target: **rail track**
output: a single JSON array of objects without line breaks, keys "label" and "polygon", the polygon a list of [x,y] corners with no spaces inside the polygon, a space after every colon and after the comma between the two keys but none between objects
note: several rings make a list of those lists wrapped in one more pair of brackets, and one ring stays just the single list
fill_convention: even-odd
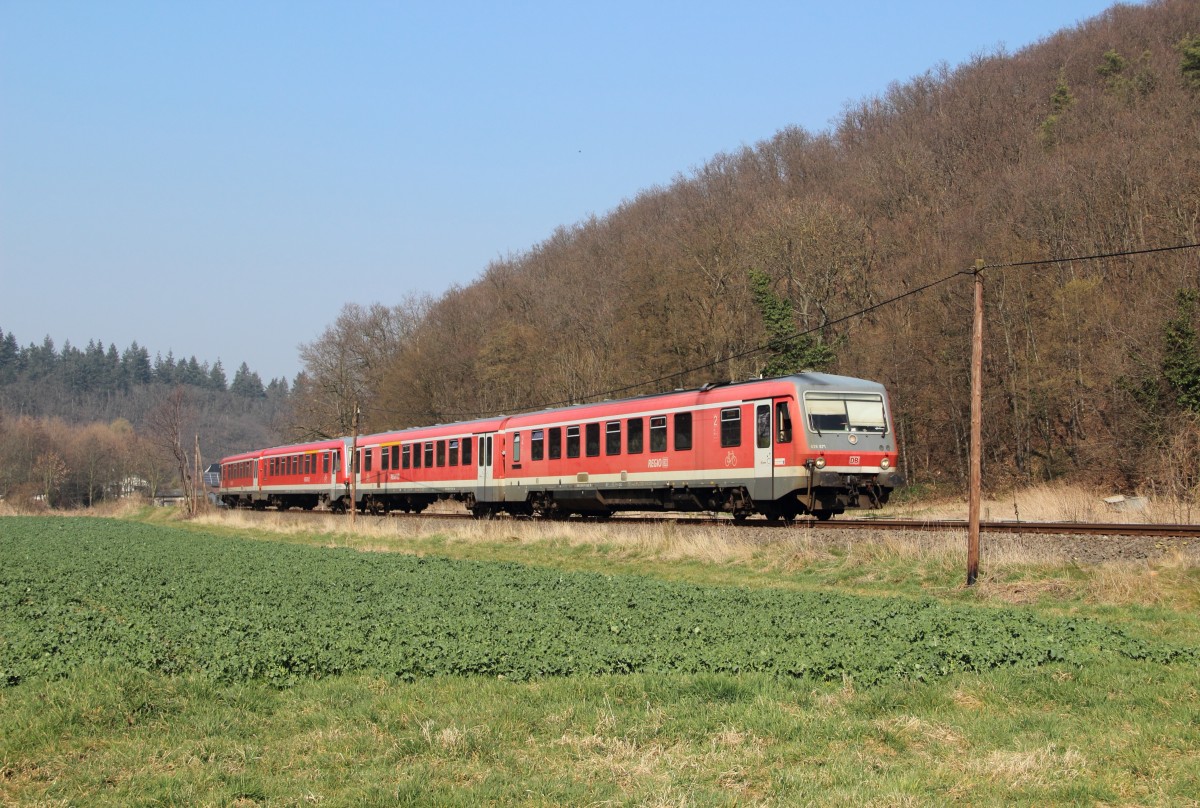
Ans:
[{"label": "rail track", "polygon": [[[560,520],[566,523],[604,522],[610,524],[672,524],[690,526],[725,526],[801,530],[867,530],[964,531],[969,528],[966,520],[922,520],[890,518],[856,518],[821,521],[800,518],[794,521],[774,520],[755,518],[739,521],[727,516],[687,516],[631,514],[602,519],[580,519]],[[1011,521],[987,521],[980,524],[981,533],[1099,536],[1165,537],[1187,539],[1200,539],[1200,524],[1102,523]],[[417,514],[393,513],[383,516],[359,513],[358,518],[379,519],[384,518],[405,519],[474,520],[470,513],[435,512]],[[328,514],[328,511],[291,511],[297,514]],[[514,519],[507,516],[492,517],[499,521]]]}]

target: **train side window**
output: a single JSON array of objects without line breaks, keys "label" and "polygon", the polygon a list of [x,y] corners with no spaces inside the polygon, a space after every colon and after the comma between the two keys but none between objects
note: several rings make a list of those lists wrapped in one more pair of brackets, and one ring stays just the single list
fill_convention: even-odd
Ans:
[{"label": "train side window", "polygon": [[678,451],[690,450],[692,447],[692,413],[687,412],[683,413],[676,413],[674,416],[674,449]]},{"label": "train side window", "polygon": [[436,461],[437,467],[444,467],[446,464],[446,440],[440,440],[436,442]]},{"label": "train side window", "polygon": [[781,444],[790,443],[792,439],[792,427],[788,404],[787,402],[776,402],[776,443]]},{"label": "train side window", "polygon": [[421,444],[417,443],[412,446],[413,452],[413,469],[421,469],[423,456]]},{"label": "train side window", "polygon": [[461,461],[463,466],[470,466],[472,463],[472,449],[473,439],[470,437],[466,437],[462,439],[462,452]]},{"label": "train side window", "polygon": [[300,459],[298,455],[293,455],[291,458],[291,463],[290,463],[292,475],[297,475],[301,472],[299,470],[300,466],[299,465]]},{"label": "train side window", "polygon": [[335,470],[340,467],[340,451],[334,451],[333,454],[333,458],[332,465]]},{"label": "train side window", "polygon": [[513,435],[513,456],[512,461],[514,464],[521,462],[521,434],[518,432]]},{"label": "train side window", "polygon": [[545,445],[544,434],[544,430],[535,430],[531,432],[530,451],[530,457],[531,461],[541,461],[544,456],[544,449]]},{"label": "train side window", "polygon": [[410,444],[407,444],[402,447],[401,457],[402,455],[402,468],[407,470],[411,468],[412,453]]},{"label": "train side window", "polygon": [[455,439],[451,439],[449,442],[449,464],[451,467],[455,467],[459,465],[459,440]]},{"label": "train side window", "polygon": [[567,446],[567,458],[578,458],[580,455],[580,426],[571,426],[567,428],[566,438]]},{"label": "train side window", "polygon": [[562,433],[561,427],[556,427],[548,430],[548,454],[550,459],[560,459],[562,449],[561,445]]},{"label": "train side window", "polygon": [[353,468],[352,472],[356,474],[358,473],[362,466],[362,450],[360,449],[355,451],[353,463]]},{"label": "train side window", "polygon": [[769,405],[765,404],[761,404],[756,407],[755,423],[756,439],[756,447],[762,449],[771,447],[772,438],[771,421],[771,409]]},{"label": "train side window", "polygon": [[391,470],[399,470],[401,463],[401,446],[397,444],[392,447],[392,455]]},{"label": "train side window", "polygon": [[606,455],[619,455],[621,451],[621,421],[611,421],[606,423],[605,452]]},{"label": "train side window", "polygon": [[666,416],[653,416],[650,420],[650,452],[665,452],[667,449],[667,420]]},{"label": "train side window", "polygon": [[627,420],[627,452],[630,454],[640,454],[643,450],[643,436],[644,422],[642,418],[635,418]]},{"label": "train side window", "polygon": [[493,440],[492,436],[488,436],[486,440],[486,465],[490,468],[493,464]]},{"label": "train side window", "polygon": [[369,472],[373,471],[373,460],[374,450],[369,448],[365,451],[364,464],[364,471]]},{"label": "train side window", "polygon": [[434,468],[434,445],[431,441],[424,444],[424,464],[425,468]]},{"label": "train side window", "polygon": [[383,446],[381,449],[381,462],[380,466],[381,470],[385,470],[389,469],[391,461],[391,450],[389,446]]},{"label": "train side window", "polygon": [[585,433],[586,453],[588,457],[600,456],[600,424],[598,423],[590,423],[585,425]]},{"label": "train side window", "polygon": [[328,474],[330,469],[330,456],[328,452],[324,452],[322,455],[322,474]]},{"label": "train side window", "polygon": [[721,412],[721,447],[736,447],[741,445],[741,408],[725,408]]}]

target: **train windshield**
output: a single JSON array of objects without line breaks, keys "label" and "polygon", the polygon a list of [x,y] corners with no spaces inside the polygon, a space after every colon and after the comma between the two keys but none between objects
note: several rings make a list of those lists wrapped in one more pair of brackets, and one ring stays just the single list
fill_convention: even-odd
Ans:
[{"label": "train windshield", "polygon": [[806,392],[804,397],[806,410],[811,430],[818,433],[829,432],[849,432],[882,434],[887,432],[883,395],[870,393],[849,393]]}]

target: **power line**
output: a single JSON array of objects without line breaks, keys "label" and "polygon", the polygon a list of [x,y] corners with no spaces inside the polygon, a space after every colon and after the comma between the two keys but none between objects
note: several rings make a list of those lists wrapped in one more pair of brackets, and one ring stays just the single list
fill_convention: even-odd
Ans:
[{"label": "power line", "polygon": [[[986,265],[961,270],[893,297],[814,327],[775,339],[742,352],[678,371],[674,373],[608,390],[525,408],[531,411],[569,406],[592,399],[606,399],[641,388],[659,385],[681,377],[711,369],[723,364],[774,349],[781,345],[868,314],[945,283],[962,275],[970,275],[990,269],[1006,269],[1069,262],[1081,262],[1200,248],[1200,243],[1070,257],[1054,258]],[[451,414],[457,417],[471,417],[478,418],[503,415],[506,411],[493,410]],[[392,412],[379,408],[371,408],[377,412]]]}]

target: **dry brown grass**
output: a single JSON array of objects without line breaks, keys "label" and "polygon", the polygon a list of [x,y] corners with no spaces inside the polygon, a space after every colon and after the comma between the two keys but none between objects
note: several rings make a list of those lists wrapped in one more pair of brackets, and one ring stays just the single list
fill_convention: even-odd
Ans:
[{"label": "dry brown grass", "polygon": [[[1128,504],[1116,507],[1105,502],[1106,497],[1114,496],[1116,492],[1095,490],[1072,484],[1044,484],[988,497],[983,500],[981,515],[984,521],[1058,521],[1124,524],[1192,524],[1200,521],[1200,507],[1197,503],[1164,497],[1149,496],[1141,497],[1141,503],[1132,507]],[[927,502],[900,503],[889,506],[887,512],[902,518],[946,519],[967,519],[967,506],[965,494],[961,500],[931,503]]]}]

